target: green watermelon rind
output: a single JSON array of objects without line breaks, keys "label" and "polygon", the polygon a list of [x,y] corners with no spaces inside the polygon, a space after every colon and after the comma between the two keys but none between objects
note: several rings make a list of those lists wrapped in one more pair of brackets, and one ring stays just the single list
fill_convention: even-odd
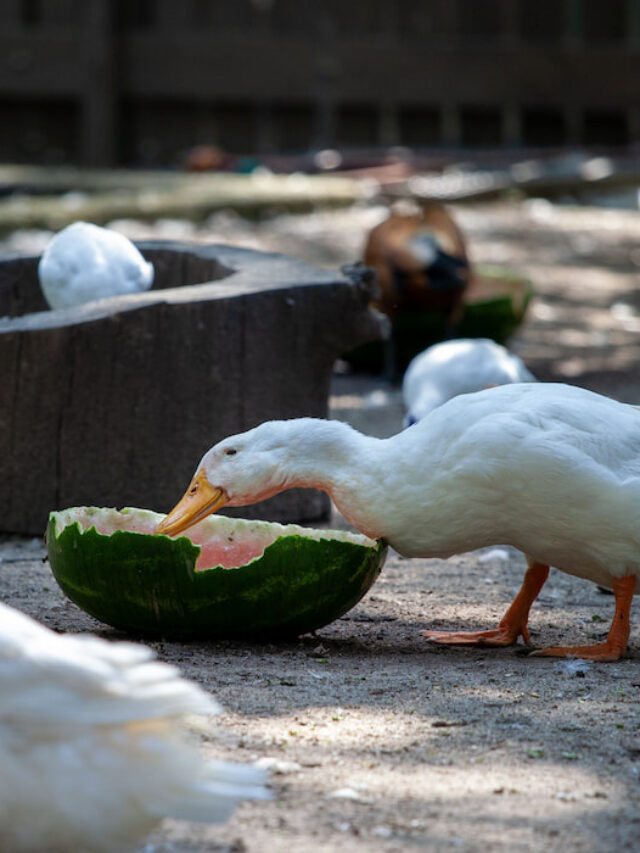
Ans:
[{"label": "green watermelon rind", "polygon": [[[363,596],[379,576],[388,548],[381,539],[369,546],[365,537],[352,536],[355,541],[345,541],[349,535],[337,530],[338,539],[326,538],[331,532],[276,525],[286,532],[265,548],[264,553],[240,568],[214,567],[196,571],[195,566],[201,549],[185,536],[174,538],[119,530],[107,536],[93,527],[83,530],[78,521],[62,525],[72,510],[50,513],[46,536],[51,568],[60,587],[71,601],[100,621],[126,632],[170,638],[237,639],[272,639],[294,637],[329,624],[352,608]],[[242,520],[224,518],[224,523],[248,524]],[[251,526],[270,524],[266,522],[249,522]],[[129,515],[137,511],[127,507]]]}]

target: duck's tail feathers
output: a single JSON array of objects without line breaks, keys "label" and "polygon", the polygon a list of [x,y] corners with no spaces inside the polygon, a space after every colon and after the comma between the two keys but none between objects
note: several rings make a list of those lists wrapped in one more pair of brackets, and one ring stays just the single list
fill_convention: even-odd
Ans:
[{"label": "duck's tail feathers", "polygon": [[251,765],[222,761],[213,761],[208,763],[193,784],[168,793],[166,800],[154,803],[154,812],[159,817],[172,817],[176,819],[205,823],[226,821],[237,805],[245,799],[267,799],[271,796],[264,784],[266,780],[265,772]]}]

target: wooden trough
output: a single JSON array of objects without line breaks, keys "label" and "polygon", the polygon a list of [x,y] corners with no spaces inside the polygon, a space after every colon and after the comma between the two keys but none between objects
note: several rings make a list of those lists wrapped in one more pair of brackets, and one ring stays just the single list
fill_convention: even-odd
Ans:
[{"label": "wooden trough", "polygon": [[[331,372],[336,357],[360,342],[381,338],[381,320],[369,306],[372,284],[366,270],[356,269],[346,274],[326,271],[286,257],[230,247],[148,241],[137,245],[155,267],[154,289],[146,293],[108,299],[71,309],[47,311],[37,277],[38,257],[14,257],[0,263],[0,531],[42,534],[50,510],[76,505],[137,506],[166,512],[181,496],[202,454],[217,440],[267,420],[305,416],[327,417]],[[291,521],[317,520],[327,516],[330,505],[324,493],[294,489],[255,506],[235,510],[236,515]]]}]

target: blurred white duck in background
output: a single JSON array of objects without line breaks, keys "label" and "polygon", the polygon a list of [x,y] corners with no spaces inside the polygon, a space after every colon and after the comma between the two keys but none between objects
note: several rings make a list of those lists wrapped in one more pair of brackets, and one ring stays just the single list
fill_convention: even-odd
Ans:
[{"label": "blurred white duck in background", "polygon": [[72,307],[92,301],[119,295],[124,295],[149,290],[153,282],[154,272],[153,264],[146,261],[131,241],[117,232],[85,222],[76,222],[66,227],[54,237],[43,252],[38,269],[41,289],[51,309]]},{"label": "blurred white duck in background", "polygon": [[206,822],[224,821],[239,800],[266,796],[262,771],[250,766],[205,760],[197,747],[186,738],[182,719],[185,714],[218,714],[220,706],[199,686],[182,678],[176,668],[154,660],[153,652],[144,646],[119,642],[113,644],[92,636],[58,635],[18,611],[0,603],[0,849],[5,853],[43,853],[69,851],[120,853],[134,849],[163,817]]},{"label": "blurred white duck in background", "polygon": [[529,638],[527,626],[529,610],[552,566],[613,589],[617,610],[607,640],[597,645],[547,648],[535,653],[614,661],[624,654],[628,641],[630,608],[640,570],[640,413],[633,407],[580,388],[560,384],[526,383],[497,387],[453,398],[407,430],[384,440],[364,435],[341,422],[312,419],[267,422],[243,434],[223,440],[205,454],[184,497],[160,524],[157,532],[175,535],[224,504],[242,507],[294,486],[321,488],[330,494],[339,510],[355,527],[372,538],[383,538],[401,554],[410,557],[445,557],[491,545],[510,544],[527,554],[529,565],[521,590],[496,629],[470,632],[424,632],[430,640],[447,644],[507,645]]},{"label": "blurred white duck in background", "polygon": [[489,339],[454,339],[435,344],[417,355],[409,364],[403,378],[402,391],[406,412],[405,425],[409,426],[423,418],[433,410],[448,400],[460,394],[474,392],[490,386],[522,382],[532,382],[536,379],[519,357],[510,352],[504,347]]}]

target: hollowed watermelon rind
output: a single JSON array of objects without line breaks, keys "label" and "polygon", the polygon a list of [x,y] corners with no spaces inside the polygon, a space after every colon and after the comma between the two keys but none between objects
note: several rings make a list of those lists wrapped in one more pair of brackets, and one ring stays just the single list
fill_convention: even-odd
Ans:
[{"label": "hollowed watermelon rind", "polygon": [[[366,593],[380,573],[388,549],[381,540],[370,545],[328,538],[316,539],[297,533],[281,535],[265,549],[263,554],[238,569],[217,567],[195,571],[195,565],[200,549],[184,536],[175,539],[120,530],[110,535],[100,534],[94,526],[83,531],[77,521],[59,529],[58,521],[65,521],[65,513],[50,513],[46,537],[52,571],[62,590],[73,602],[100,621],[127,632],[177,638],[248,638],[261,639],[293,637],[325,626],[352,608]],[[224,518],[223,524],[243,522]],[[303,529],[290,526],[283,531]]]}]

